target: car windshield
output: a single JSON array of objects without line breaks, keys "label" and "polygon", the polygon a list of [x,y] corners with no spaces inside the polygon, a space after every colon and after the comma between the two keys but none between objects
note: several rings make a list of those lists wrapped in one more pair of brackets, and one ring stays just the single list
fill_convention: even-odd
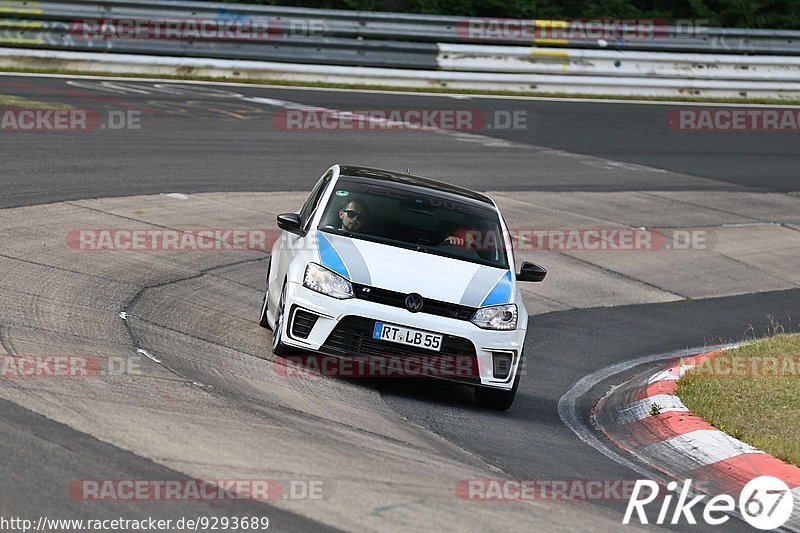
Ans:
[{"label": "car windshield", "polygon": [[318,228],[322,231],[340,234],[353,238],[367,240],[499,268],[508,268],[507,256],[498,215],[493,208],[480,206],[469,200],[460,200],[456,195],[442,194],[419,188],[393,187],[387,184],[365,182],[343,177],[338,181]]}]

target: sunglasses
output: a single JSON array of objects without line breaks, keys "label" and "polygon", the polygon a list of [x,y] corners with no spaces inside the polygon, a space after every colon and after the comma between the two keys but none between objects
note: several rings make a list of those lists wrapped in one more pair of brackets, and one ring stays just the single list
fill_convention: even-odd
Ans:
[{"label": "sunglasses", "polygon": [[366,220],[367,216],[365,213],[363,213],[353,210],[344,210],[344,211],[350,219],[363,221]]}]

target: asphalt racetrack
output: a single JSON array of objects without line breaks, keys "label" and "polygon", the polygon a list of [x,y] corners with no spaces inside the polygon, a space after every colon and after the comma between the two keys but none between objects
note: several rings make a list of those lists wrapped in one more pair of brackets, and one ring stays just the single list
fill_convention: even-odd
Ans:
[{"label": "asphalt racetrack", "polygon": [[[534,527],[607,531],[620,527],[626,501],[466,502],[455,497],[454,482],[473,477],[562,480],[628,480],[642,477],[583,442],[559,417],[558,402],[579,379],[604,367],[645,356],[760,337],[775,330],[800,331],[798,151],[794,132],[688,132],[670,127],[667,116],[680,105],[436,96],[15,75],[0,76],[0,107],[89,109],[105,120],[111,110],[128,121],[117,129],[104,122],[93,131],[2,131],[0,193],[0,344],[5,355],[86,353],[135,361],[142,373],[111,380],[25,380],[0,377],[0,515],[61,518],[268,516],[274,530],[528,529]],[[671,250],[641,254],[529,252],[552,271],[544,285],[525,287],[530,317],[526,346],[526,372],[513,408],[501,414],[476,407],[469,388],[439,381],[407,380],[286,379],[276,369],[283,363],[269,351],[271,334],[256,325],[267,257],[265,253],[174,255],[75,252],[65,245],[65,231],[76,228],[129,227],[273,227],[275,213],[294,209],[325,169],[338,162],[404,170],[493,193],[517,227],[641,226],[708,230],[714,248],[694,256]],[[108,479],[261,479],[325,481],[325,498],[280,498],[274,501],[82,501],[67,489],[77,480]],[[350,111],[431,109],[468,111],[486,123],[465,131],[286,130],[280,114],[299,107]],[[641,368],[630,368],[579,398],[580,422],[593,432],[589,414],[598,397]],[[681,524],[661,527],[681,530],[714,528]],[[725,530],[749,530],[735,518]],[[503,128],[507,117],[517,117],[517,128]]]}]

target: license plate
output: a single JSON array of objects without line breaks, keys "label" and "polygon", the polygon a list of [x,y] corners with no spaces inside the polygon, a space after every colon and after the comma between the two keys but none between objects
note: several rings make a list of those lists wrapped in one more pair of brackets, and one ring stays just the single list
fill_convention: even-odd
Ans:
[{"label": "license plate", "polygon": [[434,351],[441,351],[443,335],[435,334],[380,322],[376,322],[372,338],[422,348]]}]

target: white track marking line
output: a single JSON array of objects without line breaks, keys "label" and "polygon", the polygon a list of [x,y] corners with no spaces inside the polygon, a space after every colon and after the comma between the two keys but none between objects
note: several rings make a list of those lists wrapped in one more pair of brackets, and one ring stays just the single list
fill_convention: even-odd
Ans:
[{"label": "white track marking line", "polygon": [[744,107],[761,108],[800,108],[798,105],[778,104],[690,102],[659,100],[635,100],[604,98],[594,98],[527,96],[478,94],[442,93],[430,93],[414,91],[397,91],[374,89],[364,89],[309,87],[284,85],[198,80],[179,80],[166,78],[148,77],[106,76],[37,73],[28,73],[0,71],[0,76],[11,77],[32,77],[70,79],[79,79],[134,82],[138,81],[193,85],[213,85],[233,87],[249,87],[293,91],[333,92],[398,95],[406,96],[475,99],[488,99],[557,102],[612,104],[623,104],[653,106],[674,106],[697,107],[704,106],[740,108]]},{"label": "white track marking line", "polygon": [[618,415],[616,419],[620,425],[636,422],[645,419],[649,417],[651,408],[654,404],[658,406],[659,413],[676,412],[688,412],[689,410],[680,400],[677,396],[665,394],[660,394],[634,401],[621,411]]},{"label": "white track marking line", "polygon": [[143,349],[139,349],[135,350],[140,354],[155,362],[156,363],[161,364],[162,362],[161,360]]},{"label": "white track marking line", "polygon": [[716,429],[700,429],[684,434],[675,436],[649,445],[644,448],[642,453],[648,457],[671,456],[680,456],[682,461],[690,461],[700,467],[708,466],[744,454],[763,454],[764,452],[755,448]]},{"label": "white track marking line", "polygon": [[164,195],[170,198],[182,200],[185,200],[189,198],[189,196],[181,193],[168,193]]},{"label": "white track marking line", "polygon": [[582,441],[613,461],[630,469],[645,478],[667,483],[666,477],[637,464],[623,457],[600,441],[591,429],[583,423],[582,418],[577,406],[577,401],[599,383],[615,375],[628,371],[637,366],[660,361],[695,355],[701,352],[735,346],[739,344],[729,344],[709,347],[703,350],[696,349],[657,354],[615,364],[592,373],[579,380],[561,397],[558,403],[558,413],[564,424],[578,436]]},{"label": "white track marking line", "polygon": [[[604,170],[622,170],[638,172],[667,173],[664,169],[581,154],[555,149],[511,141],[478,133],[429,127],[422,128],[405,121],[394,121],[361,114],[356,112],[306,105],[295,102],[272,98],[247,96],[231,91],[220,91],[220,94],[204,93],[204,96],[215,96],[283,108],[327,113],[337,118],[355,119],[359,121],[388,126],[402,126],[407,130],[416,130],[444,134],[457,141],[476,143],[492,148],[514,148],[528,150],[532,148],[537,149],[546,154],[576,159],[581,165]],[[179,83],[168,84],[156,83],[151,87],[144,85],[137,85],[130,83],[137,81],[143,82],[162,81],[147,78],[127,79],[128,84],[116,84],[105,81],[89,83],[82,83],[73,80],[91,78],[75,76],[68,80],[66,84],[90,90],[108,91],[120,93],[149,94],[151,90],[157,93],[170,92],[180,95],[181,87]],[[276,88],[272,86],[253,85],[219,82],[214,82],[210,85],[245,87]],[[201,86],[204,82],[185,81],[184,86]],[[384,94],[397,94],[386,90]],[[98,79],[120,79],[98,77]],[[60,78],[70,78],[68,75]]]}]

